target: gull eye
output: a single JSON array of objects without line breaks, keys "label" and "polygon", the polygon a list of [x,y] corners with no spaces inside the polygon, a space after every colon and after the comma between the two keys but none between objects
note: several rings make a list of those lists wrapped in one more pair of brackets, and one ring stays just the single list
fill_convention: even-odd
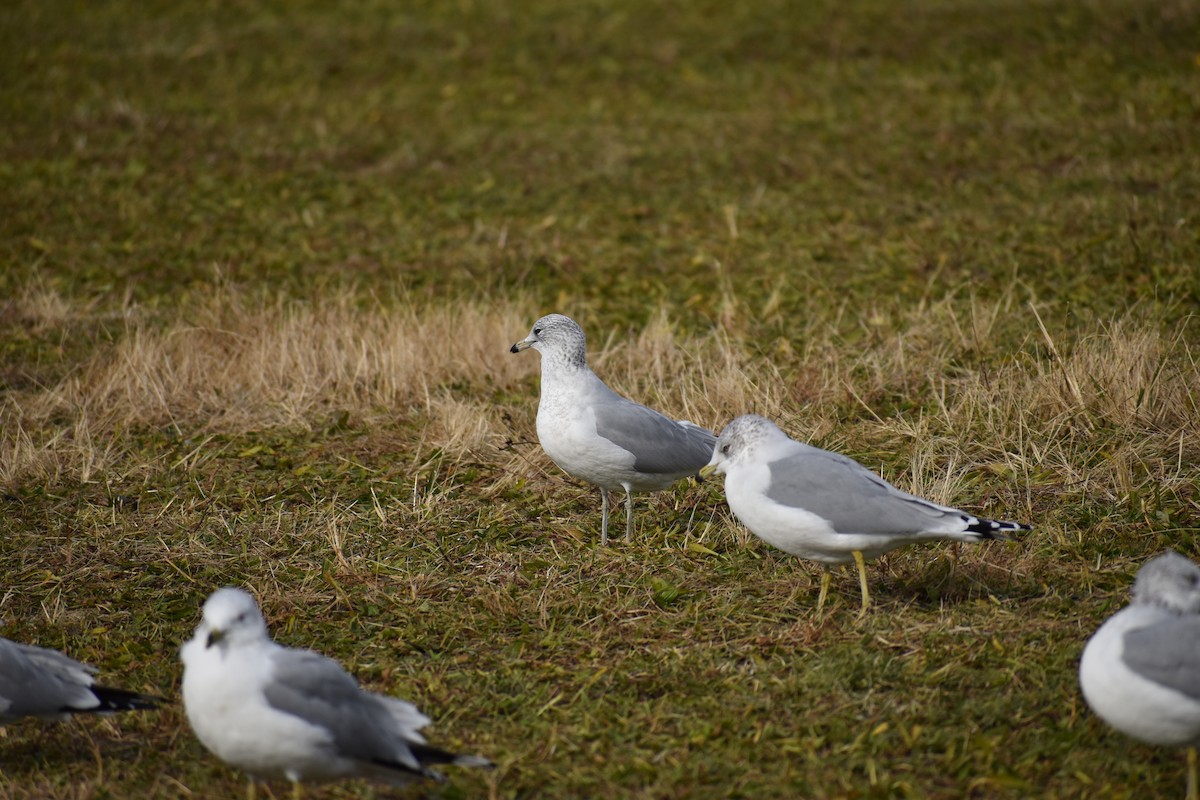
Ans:
[{"label": "gull eye", "polygon": [[721,452],[725,455],[728,455],[729,453],[730,448],[728,444],[726,444],[721,448]]},{"label": "gull eye", "polygon": [[536,336],[541,334],[542,330],[541,328],[534,328],[533,333]]}]

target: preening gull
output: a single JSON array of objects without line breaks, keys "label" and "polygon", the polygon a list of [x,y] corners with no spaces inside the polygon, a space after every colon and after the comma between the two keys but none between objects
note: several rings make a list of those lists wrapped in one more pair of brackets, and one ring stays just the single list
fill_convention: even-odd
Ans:
[{"label": "preening gull", "polygon": [[828,565],[855,561],[859,573],[863,613],[870,604],[864,561],[910,543],[931,539],[970,541],[1011,538],[1008,533],[1031,528],[1019,523],[987,520],[904,493],[849,457],[792,440],[772,422],[758,415],[742,415],[728,424],[718,438],[711,460],[701,474],[724,473],[726,498],[733,513],[753,534],[787,553],[826,564],[816,608],[822,609],[831,579]]},{"label": "preening gull", "polygon": [[602,488],[602,546],[608,542],[609,491],[624,490],[626,497],[626,542],[632,538],[632,493],[663,490],[680,479],[697,473],[709,460],[716,438],[712,432],[688,421],[675,421],[656,411],[622,397],[605,385],[587,365],[584,332],[576,322],[561,314],[549,314],[535,322],[529,335],[510,347],[513,354],[532,347],[541,353],[541,391],[536,422],[539,441],[546,453],[565,472]]},{"label": "preening gull", "polygon": [[298,792],[300,782],[362,777],[397,785],[419,778],[442,778],[430,765],[492,766],[487,759],[450,753],[429,745],[418,731],[431,721],[414,706],[402,700],[366,691],[335,661],[312,651],[282,647],[270,639],[264,618],[252,596],[239,588],[227,587],[215,591],[203,605],[202,620],[191,639],[180,648],[184,669],[182,688],[186,715],[199,740],[215,755],[260,781],[286,777]]},{"label": "preening gull", "polygon": [[121,711],[154,709],[162,700],[157,697],[96,685],[93,677],[98,671],[55,650],[14,642],[0,637],[0,725],[25,717],[36,717],[52,720],[63,720],[75,714],[88,713],[108,713]]},{"label": "preening gull", "polygon": [[1125,734],[1146,743],[1187,747],[1188,759],[1187,798],[1194,800],[1200,797],[1196,749],[1200,742],[1200,567],[1175,551],[1167,551],[1146,562],[1138,571],[1132,591],[1132,603],[1108,619],[1087,642],[1080,663],[1080,685],[1086,702],[1106,723]]}]

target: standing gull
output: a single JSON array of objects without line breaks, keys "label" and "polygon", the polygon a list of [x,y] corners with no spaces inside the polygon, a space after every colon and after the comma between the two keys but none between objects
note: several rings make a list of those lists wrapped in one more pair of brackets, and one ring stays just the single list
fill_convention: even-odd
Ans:
[{"label": "standing gull", "polygon": [[431,721],[408,702],[363,690],[337,662],[313,651],[285,648],[270,640],[265,621],[254,599],[242,589],[227,587],[214,592],[203,605],[202,619],[193,638],[180,648],[184,669],[182,688],[187,718],[200,741],[219,758],[261,780],[287,778],[298,796],[300,782],[362,777],[397,785],[419,778],[442,778],[429,764],[491,767],[489,760],[474,756],[459,756],[428,745],[418,731]]},{"label": "standing gull", "polygon": [[161,702],[161,698],[95,685],[93,676],[98,672],[95,668],[77,661],[55,650],[23,644],[0,638],[0,725],[25,717],[38,717],[50,720],[63,720],[74,714],[154,709]]},{"label": "standing gull", "polygon": [[713,433],[688,421],[674,421],[656,411],[622,397],[605,385],[587,365],[584,333],[578,324],[562,314],[551,314],[538,319],[527,338],[511,346],[512,354],[532,347],[541,353],[541,392],[536,423],[539,441],[547,454],[565,472],[602,488],[602,546],[608,543],[609,491],[625,490],[627,518],[626,541],[632,540],[632,493],[663,490],[681,478],[697,473],[709,460],[716,438]]},{"label": "standing gull", "polygon": [[1200,567],[1176,552],[1167,551],[1146,562],[1138,572],[1132,590],[1132,603],[1108,619],[1087,642],[1080,663],[1080,687],[1088,704],[1105,722],[1125,734],[1150,744],[1188,747],[1187,799],[1194,800],[1200,797],[1196,749],[1200,742]]},{"label": "standing gull", "polygon": [[855,561],[859,573],[863,614],[870,603],[864,561],[901,546],[928,539],[971,541],[1010,538],[1007,532],[1031,529],[1023,524],[982,519],[962,511],[933,503],[899,490],[851,458],[792,440],[772,422],[758,415],[744,415],[732,421],[719,435],[712,458],[701,474],[723,473],[728,504],[736,517],[760,538],[787,553],[826,564],[817,605],[819,612],[826,599],[831,576],[828,565]]}]

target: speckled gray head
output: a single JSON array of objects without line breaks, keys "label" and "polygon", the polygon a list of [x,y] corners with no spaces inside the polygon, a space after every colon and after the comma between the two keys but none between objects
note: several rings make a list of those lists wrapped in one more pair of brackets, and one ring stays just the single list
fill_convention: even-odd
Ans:
[{"label": "speckled gray head", "polygon": [[1132,591],[1133,602],[1139,604],[1153,604],[1181,614],[1200,614],[1200,567],[1176,551],[1166,551],[1145,563],[1138,571]]},{"label": "speckled gray head", "polygon": [[567,316],[555,313],[544,316],[535,322],[528,337],[512,345],[509,352],[516,353],[531,348],[540,352],[543,357],[577,366],[586,366],[586,340],[584,332],[576,322]]},{"label": "speckled gray head", "polygon": [[772,421],[758,415],[748,414],[734,419],[721,432],[717,440],[711,461],[700,474],[707,476],[714,472],[724,474],[729,468],[752,458],[760,445],[767,442],[787,437]]}]

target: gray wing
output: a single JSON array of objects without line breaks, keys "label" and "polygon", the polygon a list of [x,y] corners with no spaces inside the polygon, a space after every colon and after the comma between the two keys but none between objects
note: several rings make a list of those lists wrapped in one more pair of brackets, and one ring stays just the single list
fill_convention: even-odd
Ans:
[{"label": "gray wing", "polygon": [[766,494],[768,498],[783,505],[804,510],[826,519],[837,533],[912,535],[938,529],[938,522],[958,513],[896,489],[880,477],[846,456],[798,443],[801,449],[793,454],[769,463],[771,479]]},{"label": "gray wing", "polygon": [[77,710],[87,710],[95,707],[100,703],[90,688],[93,669],[55,651],[0,639],[0,717],[12,719],[23,716],[55,716]]},{"label": "gray wing", "polygon": [[1131,630],[1124,634],[1122,659],[1131,670],[1147,679],[1181,693],[1200,702],[1200,617],[1186,616],[1144,628]]},{"label": "gray wing", "polygon": [[311,651],[281,649],[272,656],[274,669],[271,679],[264,689],[265,698],[271,706],[329,731],[339,752],[346,757],[379,765],[396,767],[422,775],[426,774],[411,750],[411,743],[405,739],[388,704],[389,700],[366,692],[336,661]]},{"label": "gray wing", "polygon": [[712,432],[690,423],[677,422],[656,411],[611,393],[611,397],[606,397],[593,402],[597,431],[599,435],[633,454],[635,458],[634,469],[649,474],[665,474],[697,472],[709,462],[717,438]]},{"label": "gray wing", "polygon": [[21,643],[13,643],[29,661],[45,673],[53,675],[65,681],[90,686],[93,681],[93,676],[99,672],[96,668],[82,663],[58,651]]}]

